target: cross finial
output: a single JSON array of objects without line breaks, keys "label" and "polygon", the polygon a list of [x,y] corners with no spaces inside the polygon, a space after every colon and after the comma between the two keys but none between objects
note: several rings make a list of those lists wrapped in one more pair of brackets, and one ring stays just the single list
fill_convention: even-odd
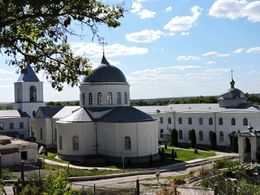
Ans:
[{"label": "cross finial", "polygon": [[106,41],[105,43],[105,38],[103,37],[99,37],[99,44],[103,45],[102,46],[103,52],[103,57],[105,53],[105,45],[107,45]]},{"label": "cross finial", "polygon": [[233,80],[233,72],[234,72],[232,68],[231,70],[231,80]]}]

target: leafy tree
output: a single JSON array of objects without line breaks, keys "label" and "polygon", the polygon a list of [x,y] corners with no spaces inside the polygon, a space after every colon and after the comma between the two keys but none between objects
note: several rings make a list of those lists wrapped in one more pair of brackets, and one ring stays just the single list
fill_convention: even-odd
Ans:
[{"label": "leafy tree", "polygon": [[215,132],[211,131],[210,130],[209,137],[212,149],[217,149],[216,134]]},{"label": "leafy tree", "polygon": [[171,136],[172,138],[172,142],[173,146],[178,146],[178,132],[175,128],[174,130],[173,128]]},{"label": "leafy tree", "polygon": [[123,16],[124,9],[120,6],[112,6],[97,0],[46,0],[42,1],[28,0],[0,0],[0,50],[10,57],[9,64],[17,66],[22,69],[27,64],[33,65],[36,72],[42,70],[46,73],[46,78],[52,83],[52,87],[61,90],[63,86],[61,84],[65,82],[73,86],[79,82],[79,76],[89,74],[90,70],[90,64],[88,59],[73,55],[70,45],[68,43],[68,35],[76,35],[71,28],[72,24],[79,24],[83,26],[89,27],[93,34],[93,39],[95,36],[99,37],[97,32],[98,30],[97,25],[102,24],[114,28],[120,25],[119,19]]},{"label": "leafy tree", "polygon": [[196,133],[194,129],[193,129],[189,131],[189,135],[191,143],[191,147],[194,148],[196,147]]}]

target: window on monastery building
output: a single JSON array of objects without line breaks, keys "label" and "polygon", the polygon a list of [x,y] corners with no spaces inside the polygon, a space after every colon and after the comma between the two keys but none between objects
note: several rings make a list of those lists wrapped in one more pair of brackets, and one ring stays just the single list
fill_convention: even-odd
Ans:
[{"label": "window on monastery building", "polygon": [[59,141],[58,139],[59,143],[59,150],[62,150],[62,145],[63,147],[62,141],[62,137],[63,136],[59,135]]},{"label": "window on monastery building", "polygon": [[160,123],[163,124],[163,117],[160,117]]},{"label": "window on monastery building", "polygon": [[178,123],[181,124],[182,124],[182,118],[180,116],[178,119]]},{"label": "window on monastery building", "polygon": [[126,91],[124,94],[124,98],[125,104],[128,104],[128,96]]},{"label": "window on monastery building", "polygon": [[163,138],[163,129],[160,129],[160,138]]},{"label": "window on monastery building", "polygon": [[44,129],[40,128],[40,140],[44,139],[43,138],[43,130]]},{"label": "window on monastery building", "polygon": [[213,119],[211,118],[209,118],[209,125],[213,125]]},{"label": "window on monastery building", "polygon": [[22,129],[24,128],[24,123],[22,122],[19,123],[19,128]]},{"label": "window on monastery building", "polygon": [[102,93],[100,91],[97,95],[97,104],[100,105],[102,104]]},{"label": "window on monastery building", "polygon": [[121,104],[121,92],[117,92],[117,104]]},{"label": "window on monastery building", "polygon": [[191,125],[192,125],[192,118],[188,118],[188,124]]},{"label": "window on monastery building", "polygon": [[218,124],[221,125],[223,125],[223,118],[219,118],[218,120]]},{"label": "window on monastery building", "polygon": [[85,93],[82,93],[82,105],[85,106]]},{"label": "window on monastery building", "polygon": [[89,105],[92,105],[93,101],[92,93],[89,93],[88,97],[89,96],[88,100],[89,98]]},{"label": "window on monastery building", "polygon": [[57,128],[55,128],[54,131],[54,140],[56,143],[57,139]]},{"label": "window on monastery building", "polygon": [[0,123],[0,130],[4,130],[4,123]]},{"label": "window on monastery building", "polygon": [[236,125],[236,119],[234,118],[231,119],[231,124],[232,126]]},{"label": "window on monastery building", "polygon": [[31,86],[30,89],[30,102],[36,102],[37,101],[37,97],[36,88],[35,86]]},{"label": "window on monastery building", "polygon": [[243,120],[243,126],[248,126],[248,120],[249,119],[245,118]]},{"label": "window on monastery building", "polygon": [[73,151],[79,151],[79,140],[78,136],[74,136],[73,135],[72,140]]},{"label": "window on monastery building", "polygon": [[199,118],[199,125],[203,125],[203,118]]},{"label": "window on monastery building", "polygon": [[125,150],[131,150],[131,139],[128,135],[126,138],[125,136]]},{"label": "window on monastery building", "polygon": [[224,134],[221,130],[219,133],[219,139],[220,141],[224,141]]},{"label": "window on monastery building", "polygon": [[202,141],[203,141],[203,131],[199,131],[199,140]]},{"label": "window on monastery building", "polygon": [[180,129],[178,133],[179,135],[179,139],[182,140],[183,138],[183,131],[181,130]]},{"label": "window on monastery building", "polygon": [[112,92],[108,92],[107,97],[107,101],[109,105],[113,104],[112,99]]},{"label": "window on monastery building", "polygon": [[172,122],[171,118],[169,116],[168,120],[168,124],[171,124]]},{"label": "window on monastery building", "polygon": [[14,129],[14,123],[9,123],[9,127],[10,129]]}]

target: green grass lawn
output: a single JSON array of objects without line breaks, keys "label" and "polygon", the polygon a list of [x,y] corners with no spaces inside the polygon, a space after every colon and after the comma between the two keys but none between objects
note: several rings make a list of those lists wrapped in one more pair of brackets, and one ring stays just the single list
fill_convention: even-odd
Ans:
[{"label": "green grass lawn", "polygon": [[136,170],[124,170],[124,171],[120,169],[118,170],[99,170],[94,168],[94,169],[85,170],[72,168],[68,168],[54,165],[52,165],[44,163],[43,168],[46,170],[52,171],[67,170],[67,172],[70,177],[79,176],[96,176],[105,175],[121,173],[134,172],[136,172]]},{"label": "green grass lawn", "polygon": [[208,151],[198,150],[198,154],[196,154],[194,153],[194,149],[175,149],[172,147],[167,147],[167,149],[165,149],[165,153],[168,158],[171,157],[172,148],[177,154],[177,158],[174,160],[181,161],[187,161],[199,158],[204,158],[211,157],[216,155],[216,153],[212,151]]}]

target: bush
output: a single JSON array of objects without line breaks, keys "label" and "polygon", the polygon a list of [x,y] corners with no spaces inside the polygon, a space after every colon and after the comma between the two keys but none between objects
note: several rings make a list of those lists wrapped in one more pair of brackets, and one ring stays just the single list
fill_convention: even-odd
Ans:
[{"label": "bush", "polygon": [[196,147],[196,133],[194,129],[190,130],[189,133],[191,135],[189,135],[191,143],[191,147],[194,148]]},{"label": "bush", "polygon": [[194,150],[194,154],[198,154],[199,153],[196,147]]},{"label": "bush", "polygon": [[173,128],[171,136],[172,138],[172,145],[174,146],[178,146],[178,132],[175,128],[174,130]]}]

